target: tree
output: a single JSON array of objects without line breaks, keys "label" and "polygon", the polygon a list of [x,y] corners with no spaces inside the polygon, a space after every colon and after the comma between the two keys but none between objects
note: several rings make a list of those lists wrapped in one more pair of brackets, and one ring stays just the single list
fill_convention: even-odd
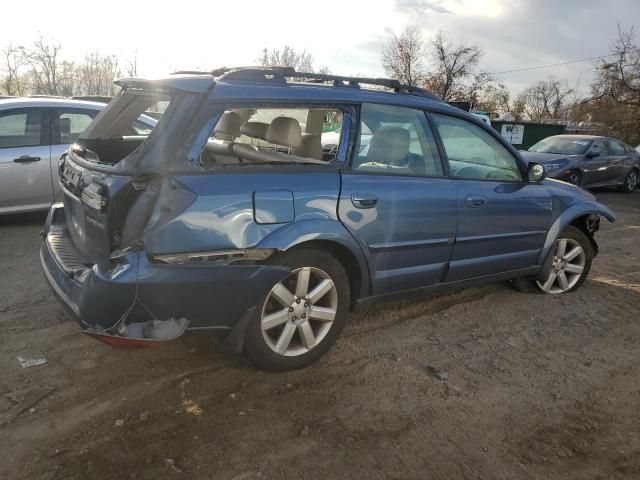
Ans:
[{"label": "tree", "polygon": [[492,78],[485,72],[476,70],[484,52],[477,45],[461,43],[455,44],[444,31],[439,31],[431,41],[431,54],[433,62],[432,70],[426,79],[430,89],[445,101],[462,100],[471,100]]},{"label": "tree", "polygon": [[276,66],[293,67],[296,71],[303,72],[313,72],[313,56],[305,50],[298,52],[293,48],[287,45],[285,45],[282,50],[278,49],[273,49],[269,50],[266,48],[263,49],[261,57],[257,61],[263,66]]},{"label": "tree", "polygon": [[640,45],[636,44],[634,28],[624,31],[618,27],[618,38],[612,46],[608,61],[601,60],[597,66],[596,74],[592,87],[592,97],[584,101],[581,110],[590,120],[608,125],[609,134],[623,139],[635,146],[640,140]]},{"label": "tree", "polygon": [[420,30],[416,25],[410,25],[405,27],[400,35],[393,33],[382,49],[381,56],[383,68],[388,75],[404,84],[415,86],[420,86],[424,83],[425,75],[423,60],[424,56],[424,44]]},{"label": "tree", "polygon": [[11,43],[3,50],[4,61],[4,65],[6,72],[2,79],[1,84],[4,95],[14,95],[23,96],[28,87],[28,79],[21,72],[26,63],[25,51],[23,46],[14,47]]},{"label": "tree", "polygon": [[478,93],[478,100],[471,106],[476,110],[484,111],[497,116],[508,113],[514,113],[512,110],[511,96],[509,91],[504,84],[500,83],[496,85],[492,84],[485,85],[487,86]]},{"label": "tree", "polygon": [[569,88],[566,80],[560,80],[553,77],[546,81],[540,81],[521,92],[518,99],[524,108],[524,111],[529,119],[533,121],[540,121],[552,119],[566,118],[568,115],[568,109],[575,91]]},{"label": "tree", "polygon": [[36,94],[57,95],[59,87],[61,68],[58,57],[61,46],[55,43],[47,43],[42,36],[34,44],[33,48],[28,52],[27,57],[31,70],[31,74],[34,84],[33,88]]},{"label": "tree", "polygon": [[86,95],[92,95],[109,96],[114,94],[114,87],[113,82],[120,74],[117,57],[110,55],[102,56],[97,52],[93,52],[85,57],[85,61],[77,66],[77,76],[80,90]]}]

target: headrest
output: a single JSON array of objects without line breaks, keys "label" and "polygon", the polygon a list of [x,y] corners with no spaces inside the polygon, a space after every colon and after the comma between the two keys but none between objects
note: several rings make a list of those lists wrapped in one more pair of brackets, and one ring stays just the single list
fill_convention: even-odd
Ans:
[{"label": "headrest", "polygon": [[306,133],[302,135],[301,147],[295,149],[294,154],[303,157],[316,159],[321,160],[323,159],[323,152],[320,135]]},{"label": "headrest", "polygon": [[59,118],[59,126],[60,134],[63,135],[69,135],[71,131],[71,119],[69,118]]},{"label": "headrest", "polygon": [[225,112],[220,119],[214,129],[214,132],[217,139],[231,141],[240,135],[240,128],[242,121],[240,115],[235,112]]},{"label": "headrest", "polygon": [[257,138],[262,140],[266,140],[266,137],[269,126],[269,124],[262,122],[254,122],[250,121],[243,124],[240,128],[240,133],[249,137],[253,138]]},{"label": "headrest", "polygon": [[273,144],[295,148],[300,148],[302,141],[301,132],[301,128],[297,120],[289,117],[276,117],[271,123],[267,131],[266,140],[267,141]]},{"label": "headrest", "polygon": [[410,144],[410,135],[409,130],[401,127],[383,127],[372,134],[367,153],[367,158],[375,162],[384,163],[391,163],[405,158],[409,152]]}]

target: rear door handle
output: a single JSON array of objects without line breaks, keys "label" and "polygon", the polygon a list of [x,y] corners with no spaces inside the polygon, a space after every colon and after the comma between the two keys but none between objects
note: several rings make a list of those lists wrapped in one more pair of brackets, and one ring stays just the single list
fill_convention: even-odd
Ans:
[{"label": "rear door handle", "polygon": [[351,195],[352,204],[357,208],[364,209],[372,208],[376,206],[378,199],[375,195],[369,194],[361,194],[355,193]]},{"label": "rear door handle", "polygon": [[12,160],[16,163],[30,163],[40,161],[41,159],[40,157],[36,157],[24,155]]},{"label": "rear door handle", "polygon": [[466,198],[466,202],[469,207],[481,207],[485,205],[487,201],[485,197],[477,195],[468,195]]}]

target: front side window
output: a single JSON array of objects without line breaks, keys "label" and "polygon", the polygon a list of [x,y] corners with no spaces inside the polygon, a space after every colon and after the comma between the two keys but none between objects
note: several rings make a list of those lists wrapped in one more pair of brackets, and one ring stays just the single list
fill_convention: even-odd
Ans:
[{"label": "front side window", "polygon": [[596,156],[600,156],[609,155],[609,151],[608,144],[607,142],[603,140],[599,140],[599,141],[594,142],[589,151],[590,154],[595,157]]},{"label": "front side window", "polygon": [[433,114],[433,118],[443,143],[448,159],[450,172],[453,177],[468,179],[508,181],[522,181],[522,177],[516,158],[496,139],[482,128],[465,120],[447,115]]},{"label": "front side window", "polygon": [[443,170],[436,143],[423,111],[409,108],[370,104],[364,104],[361,109],[359,135],[358,141],[352,166],[354,170],[388,174],[419,176],[443,176]]},{"label": "front side window", "polygon": [[8,112],[0,112],[0,148],[7,148],[37,146],[41,144],[42,116],[44,112],[40,109],[21,109]]}]

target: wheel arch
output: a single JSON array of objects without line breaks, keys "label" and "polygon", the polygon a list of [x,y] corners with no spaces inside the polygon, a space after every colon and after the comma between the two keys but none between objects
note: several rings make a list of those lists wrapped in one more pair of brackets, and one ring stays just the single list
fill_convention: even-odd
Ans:
[{"label": "wheel arch", "polygon": [[[547,258],[556,240],[562,231],[569,225],[573,225],[580,229],[585,233],[592,243],[596,252],[598,248],[593,235],[598,228],[600,222],[594,218],[604,217],[611,222],[615,221],[615,214],[608,208],[594,201],[586,201],[574,204],[563,212],[553,223],[549,229],[543,248],[538,259],[539,264],[544,265]],[[597,223],[593,224],[594,220]]]},{"label": "wheel arch", "polygon": [[370,291],[370,281],[367,261],[361,248],[341,223],[330,220],[309,220],[292,223],[277,230],[266,237],[259,243],[258,248],[273,248],[279,251],[284,252],[301,248],[315,248],[330,252],[342,264],[349,279],[352,297],[359,298],[368,296]]}]

